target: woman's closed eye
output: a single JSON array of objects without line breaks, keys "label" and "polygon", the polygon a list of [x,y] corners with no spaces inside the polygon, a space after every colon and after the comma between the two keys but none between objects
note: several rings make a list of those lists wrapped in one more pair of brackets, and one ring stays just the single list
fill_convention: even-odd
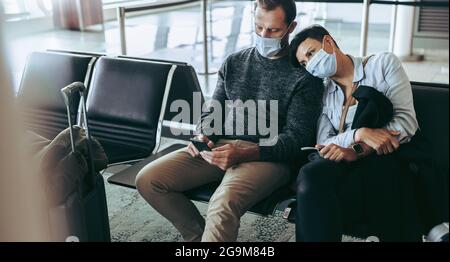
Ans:
[{"label": "woman's closed eye", "polygon": [[[305,55],[305,57],[306,57],[308,61],[310,61],[312,57],[313,57],[315,52],[314,50],[312,50],[308,51]],[[304,61],[300,61],[300,65],[301,65],[305,67],[306,67],[307,63],[307,61],[303,60]]]},{"label": "woman's closed eye", "polygon": [[307,52],[306,55],[306,56],[308,59],[309,60],[314,56],[315,52],[314,50],[311,50]]}]

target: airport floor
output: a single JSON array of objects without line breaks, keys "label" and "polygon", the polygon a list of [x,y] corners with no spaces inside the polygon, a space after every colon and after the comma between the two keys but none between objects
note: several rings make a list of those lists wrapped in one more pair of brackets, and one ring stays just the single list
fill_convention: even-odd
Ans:
[{"label": "airport floor", "polygon": [[[127,35],[129,55],[184,61],[191,63],[198,71],[202,71],[202,48],[199,6],[195,6],[157,14],[134,17],[127,19]],[[148,205],[135,190],[106,183],[106,188],[112,238],[113,241],[182,241],[181,237],[172,225]],[[9,55],[13,70],[13,78],[16,91],[19,87],[20,80],[27,56],[33,51],[40,51],[48,49],[60,49],[106,53],[118,56],[120,48],[116,21],[106,22],[104,32],[95,27],[86,32],[55,30],[28,35],[20,35],[20,32],[13,32],[16,36],[8,43],[10,50]],[[216,69],[228,54],[251,45],[251,5],[243,2],[220,2],[214,4],[214,9],[210,21],[212,33],[210,47],[213,51],[211,67]],[[273,217],[263,217],[247,213],[242,218],[238,241],[295,241],[294,225],[287,222],[278,214]],[[425,54],[425,61],[404,63],[404,67],[411,79],[416,81],[449,83],[449,54],[448,49],[442,50],[415,50],[415,53]],[[351,54],[358,54],[359,28],[334,21],[325,23],[337,40],[342,49]],[[375,26],[370,29],[369,46],[369,54],[388,49],[389,26]],[[216,75],[199,76],[200,83],[206,97],[211,96],[217,80]],[[301,24],[310,24],[316,21],[308,15],[308,9],[314,6],[302,3],[299,16]],[[109,168],[105,173],[105,179],[122,167]],[[203,203],[195,203],[204,215],[207,205]],[[349,237],[345,237],[343,241],[362,241]]]},{"label": "airport floor", "polygon": [[[106,183],[106,189],[112,241],[129,242],[178,242],[183,241],[181,236],[171,224],[146,203],[136,190],[117,186]],[[252,214],[245,214],[242,218],[239,233],[238,241],[243,242],[280,242],[295,241],[295,236],[294,225],[287,222],[278,214],[273,217],[263,217]],[[201,214],[204,215],[208,204],[203,203],[195,203]],[[105,179],[110,175],[106,174]]]}]

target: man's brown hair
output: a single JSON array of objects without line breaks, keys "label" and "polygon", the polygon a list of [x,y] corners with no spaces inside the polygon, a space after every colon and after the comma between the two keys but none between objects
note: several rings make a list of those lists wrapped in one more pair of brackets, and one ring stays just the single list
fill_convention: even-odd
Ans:
[{"label": "man's brown hair", "polygon": [[295,19],[297,15],[296,5],[294,0],[256,0],[255,3],[255,10],[258,6],[260,7],[267,10],[271,11],[275,9],[280,6],[281,6],[285,13],[285,21],[287,25],[290,25]]}]

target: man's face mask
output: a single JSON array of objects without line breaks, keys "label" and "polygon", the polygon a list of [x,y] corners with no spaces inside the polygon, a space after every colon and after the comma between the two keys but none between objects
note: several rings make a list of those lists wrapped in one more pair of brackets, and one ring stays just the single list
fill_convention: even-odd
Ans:
[{"label": "man's face mask", "polygon": [[282,43],[282,41],[285,37],[289,31],[289,29],[292,23],[288,26],[287,30],[282,37],[278,38],[265,38],[259,35],[255,32],[254,34],[255,38],[255,44],[258,51],[261,55],[267,58],[269,58],[275,55],[280,52],[283,48]]},{"label": "man's face mask", "polygon": [[321,78],[327,78],[331,77],[336,74],[337,70],[337,63],[336,54],[333,49],[333,54],[329,54],[324,50],[322,45],[322,49],[318,51],[306,65],[306,70],[311,74],[316,77]]}]

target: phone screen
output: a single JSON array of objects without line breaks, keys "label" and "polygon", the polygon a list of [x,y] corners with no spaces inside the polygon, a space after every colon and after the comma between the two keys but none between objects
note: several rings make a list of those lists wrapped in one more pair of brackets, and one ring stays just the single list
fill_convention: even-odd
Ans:
[{"label": "phone screen", "polygon": [[204,151],[211,151],[211,150],[208,146],[206,142],[200,141],[193,138],[194,139],[190,139],[190,140],[199,152]]}]

